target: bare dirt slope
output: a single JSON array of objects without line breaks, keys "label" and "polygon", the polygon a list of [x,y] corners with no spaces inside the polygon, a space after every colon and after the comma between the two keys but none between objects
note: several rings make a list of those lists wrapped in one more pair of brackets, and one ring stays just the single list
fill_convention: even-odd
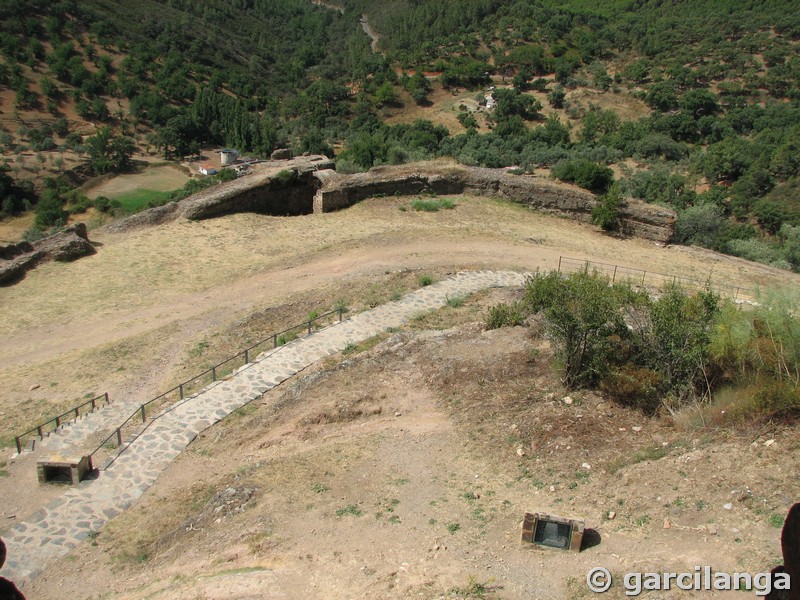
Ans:
[{"label": "bare dirt slope", "polygon": [[[561,254],[744,285],[797,285],[796,275],[691,248],[661,247],[636,239],[622,240],[600,234],[593,227],[530,212],[513,204],[460,196],[455,209],[423,214],[409,209],[410,198],[371,199],[342,212],[291,218],[239,215],[202,222],[176,222],[160,227],[116,234],[95,230],[98,253],[75,263],[43,265],[13,287],[0,288],[0,440],[9,445],[10,436],[88,394],[110,391],[112,397],[143,400],[271,332],[344,300],[354,311],[389,300],[393,295],[418,286],[417,274],[430,273],[437,277],[463,269],[498,268],[530,271],[555,267]],[[284,415],[291,452],[268,455],[286,463],[285,486],[299,486],[294,496],[260,482],[257,497],[275,494],[262,518],[277,523],[294,520],[285,536],[294,538],[305,518],[296,508],[328,498],[310,525],[344,547],[322,552],[325,568],[342,561],[331,577],[319,568],[316,583],[326,589],[337,577],[344,591],[317,597],[353,597],[366,581],[354,579],[361,568],[384,575],[371,597],[380,597],[407,562],[382,535],[366,528],[367,518],[384,525],[389,541],[396,530],[390,512],[376,520],[377,504],[397,500],[412,508],[400,517],[420,531],[431,526],[431,535],[408,543],[407,556],[424,557],[420,544],[450,548],[451,540],[464,540],[446,566],[436,567],[436,587],[425,586],[427,576],[419,573],[402,585],[423,591],[467,585],[472,569],[462,566],[469,539],[481,539],[473,513],[477,508],[462,494],[494,492],[495,500],[482,511],[496,510],[498,527],[485,539],[514,549],[522,566],[528,559],[516,549],[516,522],[531,493],[545,494],[556,475],[535,475],[534,481],[548,485],[501,494],[520,474],[495,480],[481,491],[467,486],[467,481],[495,478],[504,466],[467,430],[459,429],[457,414],[424,376],[427,348],[413,362],[397,366],[408,387],[389,377],[375,400],[365,404],[366,421],[322,427],[329,440],[310,443],[296,430],[305,416]],[[151,520],[137,531],[154,534],[151,543],[162,539],[166,528],[198,536],[197,525],[183,524],[223,486],[235,487],[237,469],[245,471],[256,451],[216,438],[236,429],[236,419],[215,432],[208,449],[187,454],[148,494],[141,505]],[[261,580],[262,571],[283,565],[281,582],[307,580],[308,565],[296,557],[315,554],[316,537],[306,532],[296,552],[255,563],[242,551],[232,575],[207,581],[200,573],[218,573],[219,552],[205,556],[189,542],[176,565],[197,557],[196,570],[158,573],[164,590],[188,577],[192,582],[184,597],[204,597],[198,583],[206,582],[211,590],[234,589],[232,581]],[[55,491],[35,486],[30,465],[24,461],[3,467],[9,476],[0,476],[0,531],[34,510]],[[97,577],[96,586],[97,596],[116,597],[143,584],[156,563],[145,560],[143,570],[113,556],[129,547],[115,545],[90,560],[107,561],[80,574],[80,578]],[[711,459],[709,469],[725,469],[747,458],[749,440]],[[269,548],[274,542],[267,528],[247,530],[243,545]],[[319,395],[352,403],[346,381]],[[352,562],[350,550],[360,545],[363,536],[373,542],[363,563]],[[72,581],[50,578],[35,592],[45,597]],[[260,428],[243,436],[280,435],[259,410]],[[345,480],[327,483],[325,473],[338,474],[345,464],[358,465]],[[331,525],[362,523],[351,539],[340,541],[342,531]],[[493,565],[503,557],[495,545],[483,546],[482,556]],[[632,478],[650,482],[664,475],[634,468]],[[308,489],[318,481],[332,490],[343,487],[334,497]],[[312,465],[314,483],[299,478],[301,464]],[[655,524],[662,513],[637,509],[631,520],[647,515]],[[657,528],[642,533],[641,544],[649,548]],[[164,548],[144,543],[140,552],[159,554]],[[407,428],[393,413],[415,414]],[[203,463],[203,452],[219,453],[214,464]],[[592,516],[614,508],[599,500]],[[405,456],[417,457],[412,469],[401,469]],[[594,491],[602,495],[610,480],[600,480]],[[418,485],[394,484],[388,480],[416,479]],[[231,597],[263,597],[258,593],[232,592]],[[352,503],[367,516],[350,518]],[[442,511],[418,509],[435,500]],[[419,473],[432,473],[420,490]],[[455,522],[460,526],[452,535],[445,527]],[[162,597],[181,597],[177,587]],[[90,597],[94,592],[81,591],[73,597]],[[362,495],[347,491],[366,486]],[[375,382],[374,373],[358,376]],[[95,552],[89,544],[79,552]],[[566,586],[564,576],[552,580]],[[739,518],[733,528],[746,527]]]},{"label": "bare dirt slope", "polygon": [[[574,394],[568,404],[550,368],[548,344],[522,327],[485,332],[479,322],[489,304],[511,297],[507,292],[492,292],[419,321],[363,353],[335,357],[209,431],[165,473],[139,504],[43,575],[29,590],[34,598],[525,598],[590,598],[583,582],[589,568],[602,564],[618,577],[631,570],[693,571],[695,564],[710,564],[716,570],[762,572],[779,560],[778,530],[769,521],[791,502],[800,440],[790,431],[769,432],[778,442],[763,446],[764,437],[701,438],[617,407],[592,394]],[[526,510],[547,511],[586,519],[600,543],[577,555],[526,547],[519,543],[520,519]],[[607,597],[625,598],[620,584]]]},{"label": "bare dirt slope", "polygon": [[[591,258],[649,270],[730,281],[744,286],[797,281],[792,274],[703,251],[682,247],[661,248],[637,239],[620,240],[600,234],[594,228],[553,217],[534,214],[516,205],[473,198],[459,198],[457,208],[429,214],[397,209],[408,206],[409,199],[384,198],[365,202],[348,210],[330,214],[289,218],[240,215],[198,223],[182,222],[121,234],[92,233],[92,239],[100,244],[97,254],[72,264],[43,264],[18,285],[0,289],[0,365],[4,403],[4,436],[84,395],[103,392],[156,394],[159,378],[180,356],[209,335],[260,310],[281,305],[313,293],[327,295],[327,309],[340,298],[353,305],[366,302],[348,291],[362,289],[354,283],[367,281],[378,286],[401,270],[435,270],[443,273],[472,268],[509,268],[529,271],[556,267],[560,254]],[[152,384],[143,386],[142,372],[155,369]],[[298,308],[294,318],[302,321],[310,308]]]}]

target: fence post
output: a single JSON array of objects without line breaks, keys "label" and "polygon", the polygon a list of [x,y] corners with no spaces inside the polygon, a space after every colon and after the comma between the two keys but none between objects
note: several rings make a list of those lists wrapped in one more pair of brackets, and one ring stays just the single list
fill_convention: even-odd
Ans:
[{"label": "fence post", "polygon": [[644,286],[645,279],[646,273],[646,271],[643,271],[642,281],[641,285]]},{"label": "fence post", "polygon": [[92,411],[93,413],[96,409],[96,398],[93,398],[91,402],[92,407]]},{"label": "fence post", "polygon": [[308,334],[310,335],[312,332],[312,322],[310,319],[308,322]]},{"label": "fence post", "polygon": [[144,423],[146,420],[146,409],[144,404],[142,404],[140,409],[141,413],[142,422]]},{"label": "fence post", "polygon": [[216,381],[216,367],[212,367],[212,381]]},{"label": "fence post", "polygon": [[42,426],[40,425],[38,426],[37,427],[37,431],[38,435],[42,440],[43,436],[42,431]]},{"label": "fence post", "polygon": [[56,425],[56,428],[57,430],[59,426],[60,428],[60,416],[57,416],[54,421],[55,421]]},{"label": "fence post", "polygon": [[104,392],[105,404],[107,404],[109,403],[109,395],[107,391],[105,394]]},{"label": "fence post", "polygon": [[179,387],[179,392],[180,398],[182,401],[184,397],[183,384],[180,384]]},{"label": "fence post", "polygon": [[612,278],[612,284],[616,283],[615,282],[615,279],[617,270],[617,266],[615,264],[614,269],[614,270]]},{"label": "fence post", "polygon": [[735,292],[734,299],[735,300],[739,299],[738,298],[738,295],[740,288],[741,287],[737,287]]},{"label": "fence post", "polygon": [[337,309],[338,315],[338,319],[340,323],[342,321],[343,311],[342,307],[338,307]]},{"label": "fence post", "polygon": [[17,435],[17,437],[15,437],[16,448],[17,450],[17,454],[20,454],[21,452],[21,446],[20,439]]},{"label": "fence post", "polygon": [[245,350],[244,353],[245,364],[249,363],[249,350]]},{"label": "fence post", "polygon": [[74,410],[76,420],[79,416],[79,408],[81,407],[76,407]]},{"label": "fence post", "polygon": [[116,434],[118,447],[121,447],[122,445],[122,441],[121,428],[117,428],[116,430]]},{"label": "fence post", "polygon": [[277,348],[277,334],[273,334],[273,347],[274,349]]},{"label": "fence post", "polygon": [[560,274],[561,272],[561,270],[562,256],[559,256],[558,271]]}]

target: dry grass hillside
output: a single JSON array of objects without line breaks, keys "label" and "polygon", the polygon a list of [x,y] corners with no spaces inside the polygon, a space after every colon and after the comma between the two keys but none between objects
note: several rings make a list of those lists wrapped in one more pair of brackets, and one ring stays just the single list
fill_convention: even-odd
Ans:
[{"label": "dry grass hillside", "polygon": [[[310,369],[207,432],[189,448],[134,507],[58,563],[26,590],[29,598],[184,598],[591,597],[582,584],[589,565],[602,564],[618,574],[636,568],[678,569],[695,564],[759,572],[779,558],[777,519],[796,497],[798,434],[790,428],[724,433],[682,428],[616,407],[593,393],[577,394],[568,405],[552,368],[547,342],[524,328],[482,331],[486,307],[514,296],[512,290],[481,293],[458,308],[447,308]],[[179,380],[283,326],[344,301],[353,311],[369,308],[417,286],[420,273],[438,278],[466,269],[550,270],[565,255],[747,286],[795,286],[797,275],[698,249],[609,237],[591,227],[498,201],[458,196],[455,209],[423,214],[410,209],[411,198],[370,199],[342,212],[287,218],[243,214],[202,222],[180,222],[123,233],[92,232],[99,253],[71,264],[44,263],[16,285],[0,289],[0,388],[3,440],[84,396],[109,390],[112,397],[145,400]],[[532,508],[582,517],[601,534],[602,543],[577,556],[521,548],[518,542],[521,515]],[[0,533],[59,491],[35,485],[30,464],[20,460],[2,467]]]}]

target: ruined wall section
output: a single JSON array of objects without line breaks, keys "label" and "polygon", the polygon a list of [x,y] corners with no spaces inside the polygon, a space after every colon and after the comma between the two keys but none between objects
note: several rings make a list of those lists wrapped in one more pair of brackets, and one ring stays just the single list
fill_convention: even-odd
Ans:
[{"label": "ruined wall section", "polygon": [[[412,195],[429,192],[441,195],[469,194],[502,198],[525,205],[533,209],[561,214],[583,222],[590,222],[592,209],[597,205],[598,199],[594,194],[576,187],[552,182],[534,177],[514,175],[500,169],[473,168],[456,165],[418,165],[414,168],[407,166],[379,167],[365,173],[350,175],[339,175],[334,172],[316,175],[320,188],[315,197],[314,212],[327,212],[348,207],[364,199],[377,196]],[[675,212],[636,201],[628,201],[620,210],[621,227],[625,233],[667,244],[674,236]]]}]

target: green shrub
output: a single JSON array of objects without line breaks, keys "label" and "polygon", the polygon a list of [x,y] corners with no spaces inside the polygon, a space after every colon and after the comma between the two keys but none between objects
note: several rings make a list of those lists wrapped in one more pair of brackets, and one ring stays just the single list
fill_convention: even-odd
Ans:
[{"label": "green shrub", "polygon": [[35,225],[34,225],[23,233],[22,239],[25,241],[32,242],[37,241],[43,238],[47,235],[45,231]]},{"label": "green shrub", "polygon": [[660,375],[651,369],[628,363],[618,368],[614,368],[607,373],[600,382],[600,389],[609,397],[624,405],[633,407],[648,413],[655,413],[659,406],[659,391],[661,380]]},{"label": "green shrub", "polygon": [[417,211],[432,212],[437,212],[441,207],[438,201],[434,200],[425,200],[417,198],[412,201],[411,205],[413,209]]},{"label": "green shrub", "polygon": [[562,181],[571,182],[585,189],[598,193],[606,193],[611,185],[614,181],[613,171],[608,167],[585,159],[575,159],[562,161],[556,164],[552,169],[552,176]]},{"label": "green shrub", "polygon": [[487,329],[497,329],[502,327],[523,325],[527,316],[524,305],[519,302],[513,302],[510,304],[502,303],[489,308],[486,320],[486,325]]},{"label": "green shrub", "polygon": [[434,279],[431,275],[427,274],[421,274],[418,278],[418,282],[421,287],[425,287],[434,283]]},{"label": "green shrub", "polygon": [[774,267],[790,270],[793,266],[785,257],[784,253],[780,246],[766,241],[754,238],[748,239],[739,239],[729,240],[726,245],[726,248],[729,253],[746,259],[770,265]]},{"label": "green shrub", "polygon": [[66,221],[68,217],[68,213],[63,208],[63,203],[62,199],[56,190],[50,189],[45,189],[40,200],[36,206],[36,213],[35,226],[41,229],[48,227],[63,225]]},{"label": "green shrub", "polygon": [[783,418],[796,418],[800,416],[800,391],[795,383],[787,381],[762,380],[753,395],[753,407],[764,419]]},{"label": "green shrub", "polygon": [[611,287],[607,277],[585,270],[562,277],[557,271],[544,274],[538,273],[527,282],[525,300],[528,309],[532,312],[543,312],[548,334],[553,342],[556,355],[564,369],[563,383],[568,387],[577,387],[595,383],[609,370],[610,348],[610,337],[616,334],[621,339],[627,336],[628,331],[622,318],[621,310],[623,295],[629,289],[619,284]]},{"label": "green shrub", "polygon": [[618,184],[613,184],[608,193],[601,197],[598,203],[592,210],[591,217],[593,223],[599,226],[606,231],[615,231],[620,228],[619,213],[619,208],[622,203],[622,197]]},{"label": "green shrub", "polygon": [[452,209],[455,205],[454,201],[448,198],[436,199],[427,199],[415,198],[411,205],[414,210],[428,212],[436,212],[441,209]]},{"label": "green shrub", "polygon": [[710,248],[715,248],[718,238],[725,228],[725,218],[722,210],[719,206],[712,204],[705,204],[690,207],[678,214],[675,227],[675,241],[682,244],[695,244]]},{"label": "green shrub", "polygon": [[109,212],[111,208],[111,200],[104,196],[97,196],[92,202],[93,206],[100,212],[105,213]]},{"label": "green shrub", "polygon": [[466,299],[462,296],[456,296],[450,297],[448,296],[446,301],[448,306],[452,308],[459,308],[464,305]]}]

